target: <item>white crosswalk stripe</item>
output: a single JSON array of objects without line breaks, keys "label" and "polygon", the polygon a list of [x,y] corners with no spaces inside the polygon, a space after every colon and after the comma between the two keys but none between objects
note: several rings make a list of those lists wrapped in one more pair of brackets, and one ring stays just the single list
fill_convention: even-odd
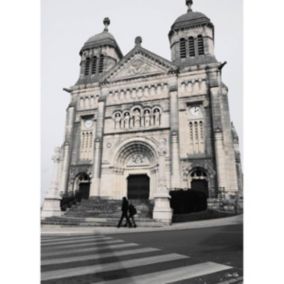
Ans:
[{"label": "white crosswalk stripe", "polygon": [[80,237],[74,237],[58,238],[54,238],[42,239],[41,242],[43,244],[47,244],[55,242],[64,242],[78,240],[85,240],[92,239],[97,240],[107,238],[103,236],[82,236]]},{"label": "white crosswalk stripe", "polygon": [[58,241],[54,241],[46,243],[42,243],[42,247],[58,245],[62,245],[66,244],[66,245],[71,243],[72,244],[84,242],[98,242],[108,240],[114,239],[110,237],[106,237],[104,238],[92,238],[72,240],[68,240],[64,241],[65,240]]},{"label": "white crosswalk stripe", "polygon": [[142,253],[159,251],[159,249],[153,248],[142,248],[138,249],[135,249],[115,252],[99,253],[101,254],[92,255],[80,256],[64,258],[60,258],[42,261],[41,265],[48,265],[55,264],[68,263],[78,261],[101,259],[111,257],[123,256],[128,255],[138,254]]},{"label": "white crosswalk stripe", "polygon": [[120,240],[114,240],[104,245],[100,245],[99,247],[75,248],[62,251],[47,252],[43,254],[43,257],[47,257],[64,256],[71,255],[75,253],[82,252],[82,253],[87,252],[98,252],[98,251],[103,249],[106,248],[110,250],[115,249],[120,249],[125,248],[136,247],[139,245],[135,243],[124,243]]},{"label": "white crosswalk stripe", "polygon": [[143,284],[156,283],[163,284],[192,279],[193,278],[214,273],[230,269],[232,267],[210,262],[204,262],[206,263],[196,264],[174,269],[170,269],[165,271],[146,274],[141,275],[132,277],[117,279],[119,280],[114,280],[92,283],[95,284],[123,284],[128,283]]},{"label": "white crosswalk stripe", "polygon": [[126,269],[143,266],[144,265],[150,265],[160,263],[187,258],[188,257],[179,254],[171,253],[173,254],[168,254],[150,257],[141,258],[128,260],[124,261],[105,264],[99,264],[81,267],[76,268],[62,269],[52,271],[44,272],[42,274],[42,280],[46,280],[57,279],[65,277],[70,277],[79,276],[87,274],[92,274],[105,272],[118,270],[122,268]]},{"label": "white crosswalk stripe", "polygon": [[[115,240],[111,239],[108,239],[110,240],[106,240],[94,241],[93,240],[77,243],[73,243],[58,245],[51,246],[45,247],[47,246],[42,246],[42,249],[45,250],[49,250],[66,249],[77,247],[94,246],[98,245],[102,245],[106,244],[111,243]],[[116,240],[118,243],[118,241],[123,242],[122,240]]]},{"label": "white crosswalk stripe", "polygon": [[[97,273],[111,273],[112,271],[116,273],[134,268],[138,268],[142,271],[138,275],[128,276],[122,274],[120,279],[99,281],[100,277],[92,284],[123,284],[128,283],[143,284],[156,283],[163,284],[186,280],[215,273],[232,269],[232,267],[212,262],[199,263],[195,264],[187,260],[192,259],[188,256],[175,253],[163,253],[159,248],[142,247],[135,243],[127,243],[121,240],[103,236],[92,236],[80,236],[56,238],[50,238],[46,237],[42,246],[42,260],[41,265],[43,270],[41,274],[41,280],[46,281],[50,280],[59,281],[68,278],[90,276],[96,277]],[[143,267],[148,267],[148,271],[143,274]],[[166,269],[160,266],[167,263]],[[155,265],[160,268],[155,271]],[[125,259],[118,259],[121,257],[128,257]],[[106,260],[100,263],[101,258]],[[168,268],[174,263],[174,267]],[[113,261],[113,257],[118,260]]]}]

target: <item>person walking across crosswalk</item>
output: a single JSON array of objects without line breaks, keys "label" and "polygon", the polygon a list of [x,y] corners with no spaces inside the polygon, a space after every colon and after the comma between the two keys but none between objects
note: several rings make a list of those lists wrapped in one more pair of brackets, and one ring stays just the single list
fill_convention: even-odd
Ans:
[{"label": "person walking across crosswalk", "polygon": [[120,227],[122,222],[124,218],[126,218],[127,226],[129,227],[133,226],[132,225],[129,219],[128,214],[129,205],[128,201],[126,197],[123,197],[122,201],[121,210],[122,212],[121,217],[117,226],[118,229]]}]

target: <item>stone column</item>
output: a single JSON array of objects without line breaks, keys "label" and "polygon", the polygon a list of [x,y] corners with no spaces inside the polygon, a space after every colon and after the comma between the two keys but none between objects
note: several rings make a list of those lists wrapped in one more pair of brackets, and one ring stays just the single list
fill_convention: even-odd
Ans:
[{"label": "stone column", "polygon": [[54,163],[52,179],[51,185],[49,189],[48,193],[44,200],[41,216],[43,218],[55,216],[61,216],[60,201],[61,200],[59,188],[59,182],[61,173],[62,151],[60,147],[56,147],[58,148],[55,148],[55,153],[52,159],[53,159]]},{"label": "stone column", "polygon": [[226,191],[234,192],[238,191],[236,162],[232,137],[231,120],[230,122],[229,108],[227,99],[226,88],[223,84],[221,78],[221,71],[218,69],[213,69],[208,74],[210,82],[211,103],[212,115],[212,120],[214,135],[214,143],[217,172],[218,188],[222,187]]},{"label": "stone column", "polygon": [[67,111],[67,117],[65,131],[65,141],[63,145],[63,157],[62,172],[60,186],[60,190],[65,192],[66,190],[67,192],[67,185],[69,169],[70,161],[71,149],[72,134],[73,126],[75,111],[73,106],[70,106]]},{"label": "stone column", "polygon": [[179,125],[178,121],[179,121],[178,103],[178,99],[177,84],[176,79],[175,81],[171,83],[170,90],[170,119],[171,135],[170,139],[171,151],[171,185],[172,189],[175,188],[179,188],[181,179],[180,172],[180,166],[179,139]]},{"label": "stone column", "polygon": [[216,163],[217,171],[217,180],[218,186],[222,188],[226,188],[226,183],[225,166],[225,154],[223,150],[223,134],[221,130],[221,129],[218,128],[214,130],[215,150]]},{"label": "stone column", "polygon": [[104,127],[105,105],[105,97],[103,97],[99,99],[98,106],[98,112],[97,121],[96,134],[94,146],[94,150],[93,169],[91,186],[90,195],[92,197],[100,197],[101,195],[100,187],[101,171],[102,150],[103,148],[103,131]]},{"label": "stone column", "polygon": [[154,219],[168,225],[172,223],[172,219],[173,211],[170,206],[170,197],[169,192],[166,185],[165,168],[165,156],[166,152],[165,149],[160,149],[159,152],[159,160],[158,181],[158,190],[155,194],[154,196],[154,200],[153,219]]}]

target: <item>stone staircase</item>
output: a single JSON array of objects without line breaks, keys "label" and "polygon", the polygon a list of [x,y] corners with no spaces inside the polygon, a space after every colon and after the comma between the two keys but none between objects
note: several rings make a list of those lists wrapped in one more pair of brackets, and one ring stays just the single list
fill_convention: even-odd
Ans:
[{"label": "stone staircase", "polygon": [[[48,217],[41,221],[42,224],[56,225],[75,226],[104,226],[115,227],[117,224],[121,215],[121,200],[114,200],[98,198],[93,198],[86,200],[82,200],[81,203],[74,205],[69,209],[60,217]],[[136,207],[137,211],[137,215],[135,215],[135,220],[138,227],[162,227],[162,224],[152,219],[153,202],[147,200],[134,200],[130,202]]]}]

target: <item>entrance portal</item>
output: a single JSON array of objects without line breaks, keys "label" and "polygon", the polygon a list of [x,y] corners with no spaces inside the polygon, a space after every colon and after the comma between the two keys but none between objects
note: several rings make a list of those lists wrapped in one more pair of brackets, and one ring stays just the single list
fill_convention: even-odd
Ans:
[{"label": "entrance portal", "polygon": [[84,174],[79,177],[79,192],[83,200],[84,199],[89,199],[90,187],[90,179],[88,175]]},{"label": "entrance portal", "polygon": [[128,179],[128,186],[127,195],[128,199],[149,199],[149,180],[150,180],[148,176],[144,174],[145,175],[132,175],[128,176],[127,181]]}]

